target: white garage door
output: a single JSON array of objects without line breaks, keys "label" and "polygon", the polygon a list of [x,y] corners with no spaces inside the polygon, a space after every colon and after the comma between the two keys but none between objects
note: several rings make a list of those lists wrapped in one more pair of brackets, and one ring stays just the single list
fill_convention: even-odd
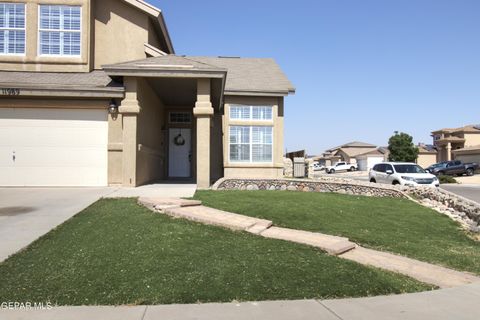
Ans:
[{"label": "white garage door", "polygon": [[384,157],[368,156],[369,157],[359,159],[357,160],[358,168],[361,171],[369,171],[375,164],[380,163],[384,161]]},{"label": "white garage door", "polygon": [[368,157],[367,160],[367,170],[370,170],[375,164],[384,162],[384,157],[382,156],[380,157]]},{"label": "white garage door", "polygon": [[107,112],[103,110],[77,109],[44,109],[0,108],[0,186],[107,186],[107,159],[108,129]]}]

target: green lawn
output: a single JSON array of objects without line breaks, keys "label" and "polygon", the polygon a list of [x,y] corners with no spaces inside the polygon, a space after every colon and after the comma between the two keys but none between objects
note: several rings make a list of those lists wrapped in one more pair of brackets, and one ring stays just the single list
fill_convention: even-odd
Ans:
[{"label": "green lawn", "polygon": [[[283,241],[267,239],[252,235],[170,218],[137,205],[134,199],[101,200],[0,265],[0,301],[47,302],[62,305],[85,305],[156,304],[285,299],[349,297],[421,291],[432,287],[406,277],[372,268],[327,255],[313,248]],[[213,195],[199,194],[205,197]]]},{"label": "green lawn", "polygon": [[455,222],[443,215],[410,201],[390,198],[378,198],[344,195],[329,193],[308,193],[277,191],[200,191],[194,196],[208,206],[243,214],[272,220],[277,226],[321,232],[328,234],[345,236],[364,246],[395,253],[461,270],[480,274],[480,242],[473,240],[466,235]]}]

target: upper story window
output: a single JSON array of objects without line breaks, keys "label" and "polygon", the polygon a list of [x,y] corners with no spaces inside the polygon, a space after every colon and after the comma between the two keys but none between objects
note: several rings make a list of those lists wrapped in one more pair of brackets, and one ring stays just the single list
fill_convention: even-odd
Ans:
[{"label": "upper story window", "polygon": [[67,56],[81,56],[81,6],[51,5],[40,5],[39,12],[39,55]]},{"label": "upper story window", "polygon": [[24,55],[25,53],[26,42],[25,21],[25,4],[4,3],[0,3],[0,54],[7,55]]},{"label": "upper story window", "polygon": [[230,106],[230,120],[243,120],[266,121],[271,121],[273,118],[273,106],[253,106],[235,105]]}]

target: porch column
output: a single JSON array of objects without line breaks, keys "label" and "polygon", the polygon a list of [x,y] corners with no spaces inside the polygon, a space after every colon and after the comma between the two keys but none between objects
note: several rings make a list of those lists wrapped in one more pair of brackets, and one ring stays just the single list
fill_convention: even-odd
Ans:
[{"label": "porch column", "polygon": [[214,112],[210,98],[210,94],[211,88],[210,79],[197,79],[197,100],[193,112],[196,119],[196,164],[197,186],[200,189],[208,189],[210,186],[210,135],[211,117],[213,116]]},{"label": "porch column", "polygon": [[122,102],[118,112],[122,114],[123,137],[122,178],[122,185],[134,187],[136,186],[136,171],[137,149],[137,117],[141,109],[139,105],[139,101],[137,99],[137,78],[125,77],[124,80],[125,90],[126,88],[125,98]]},{"label": "porch column", "polygon": [[451,144],[452,143],[448,142],[446,147],[447,157],[447,161],[451,161]]}]

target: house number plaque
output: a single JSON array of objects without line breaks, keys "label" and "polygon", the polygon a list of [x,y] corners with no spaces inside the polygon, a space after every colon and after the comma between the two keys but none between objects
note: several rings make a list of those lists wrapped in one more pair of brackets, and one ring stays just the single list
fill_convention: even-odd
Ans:
[{"label": "house number plaque", "polygon": [[0,91],[1,95],[12,96],[16,96],[20,95],[21,92],[20,89],[16,88],[1,88]]}]

